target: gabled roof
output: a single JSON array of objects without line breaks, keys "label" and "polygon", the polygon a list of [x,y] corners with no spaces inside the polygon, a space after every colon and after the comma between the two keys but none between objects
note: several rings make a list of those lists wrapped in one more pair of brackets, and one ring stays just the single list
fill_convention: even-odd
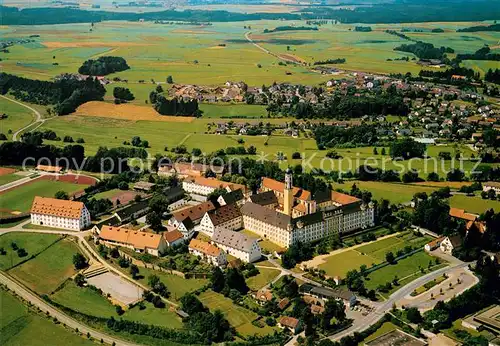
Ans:
[{"label": "gabled roof", "polygon": [[192,249],[196,250],[206,255],[216,257],[220,255],[221,251],[220,249],[213,245],[207,242],[202,241],[197,239],[191,239],[190,243],[189,244],[189,248]]},{"label": "gabled roof", "polygon": [[146,232],[137,231],[119,227],[107,226],[103,226],[99,233],[99,238],[108,241],[131,245],[136,249],[146,249],[144,248],[159,249],[162,239],[162,235]]},{"label": "gabled roof", "polygon": [[36,168],[38,170],[49,172],[61,172],[63,168],[59,166],[41,165],[37,165]]},{"label": "gabled roof", "polygon": [[216,189],[219,188],[228,188],[232,191],[240,189],[244,191],[247,189],[244,185],[233,183],[223,181],[212,178],[199,177],[195,177],[193,178],[187,178],[184,182],[188,182],[203,186],[211,187]]},{"label": "gabled roof", "polygon": [[117,214],[121,220],[125,219],[139,212],[146,211],[144,210],[149,209],[149,200],[142,200],[142,201],[135,203],[124,208],[116,212],[116,216]]},{"label": "gabled roof", "polygon": [[251,252],[252,246],[257,239],[248,236],[242,233],[229,230],[216,230],[211,238],[214,243],[221,244],[242,251],[247,252]]},{"label": "gabled roof", "polygon": [[249,202],[244,204],[241,208],[241,213],[245,216],[251,217],[265,223],[271,224],[279,228],[287,230],[290,223],[291,225],[291,217],[287,215],[268,208],[254,203]]},{"label": "gabled roof", "polygon": [[214,204],[210,201],[206,201],[198,205],[193,206],[189,208],[184,209],[173,214],[173,216],[177,221],[182,222],[189,217],[193,221],[199,220],[203,217],[205,213],[211,210],[214,210],[215,208]]},{"label": "gabled roof", "polygon": [[468,213],[465,212],[465,210],[451,207],[449,213],[450,216],[468,221],[475,221],[477,217],[476,215]]},{"label": "gabled roof", "polygon": [[434,239],[425,245],[429,245],[432,249],[433,248],[439,245],[446,237],[443,236],[435,239]]},{"label": "gabled roof", "polygon": [[455,235],[447,237],[449,240],[451,244],[454,248],[456,248],[460,247],[462,243],[462,239],[460,235],[456,234],[458,235]]},{"label": "gabled roof", "polygon": [[80,218],[84,205],[82,202],[78,202],[66,200],[62,200],[58,199],[35,196],[31,209],[31,213],[47,215],[73,219]]},{"label": "gabled roof", "polygon": [[242,215],[236,204],[228,204],[216,209],[208,211],[209,218],[214,226],[217,226],[240,217],[240,219]]},{"label": "gabled roof", "polygon": [[296,329],[297,328],[299,324],[299,320],[295,318],[286,316],[284,316],[280,318],[279,323],[283,326],[288,327],[292,329]]},{"label": "gabled roof", "polygon": [[267,191],[261,193],[255,194],[250,196],[250,201],[253,203],[258,204],[263,206],[270,205],[274,205],[278,204],[278,200],[276,196],[273,191]]},{"label": "gabled roof", "polygon": [[[262,187],[275,191],[282,193],[283,193],[285,188],[285,184],[283,183],[270,178],[264,177],[262,180]],[[301,188],[297,187],[292,187],[293,195],[296,198],[306,201],[310,201],[312,196],[310,192]]]},{"label": "gabled roof", "polygon": [[331,200],[341,205],[346,205],[354,203],[361,202],[361,200],[353,196],[346,194],[334,191],[332,191],[331,194]]},{"label": "gabled roof", "polygon": [[224,201],[226,204],[230,204],[235,203],[243,199],[244,198],[243,191],[240,189],[236,190],[235,190],[221,196],[221,197]]},{"label": "gabled roof", "polygon": [[174,242],[178,240],[183,238],[183,234],[179,231],[178,230],[175,230],[171,231],[163,233],[163,235],[165,239],[169,244]]}]

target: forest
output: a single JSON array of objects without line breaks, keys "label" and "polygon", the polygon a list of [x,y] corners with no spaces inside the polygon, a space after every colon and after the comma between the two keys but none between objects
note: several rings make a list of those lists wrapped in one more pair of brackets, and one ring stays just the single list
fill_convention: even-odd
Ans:
[{"label": "forest", "polygon": [[102,100],[105,94],[106,90],[97,79],[92,78],[88,78],[82,81],[74,78],[62,78],[56,81],[42,81],[25,78],[5,73],[0,73],[0,93],[4,95],[9,92],[17,99],[27,102],[44,105],[54,105],[54,111],[59,115],[65,115],[74,112],[78,106],[86,102],[94,100]]},{"label": "forest", "polygon": [[130,68],[127,64],[126,60],[122,57],[106,56],[102,56],[95,60],[91,59],[85,61],[79,69],[78,72],[85,75],[100,76],[107,75],[112,73],[126,70]]},{"label": "forest", "polygon": [[444,58],[444,53],[454,53],[453,49],[449,47],[443,47],[437,48],[432,44],[419,41],[413,44],[403,44],[399,46],[394,48],[395,51],[400,51],[412,53],[421,59],[438,59],[440,60]]}]

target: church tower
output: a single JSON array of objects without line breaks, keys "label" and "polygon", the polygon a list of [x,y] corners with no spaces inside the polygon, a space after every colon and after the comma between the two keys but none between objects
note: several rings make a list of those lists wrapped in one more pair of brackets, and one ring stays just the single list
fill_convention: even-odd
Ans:
[{"label": "church tower", "polygon": [[283,208],[283,212],[287,215],[292,216],[293,198],[293,188],[292,173],[289,167],[286,171],[285,176],[285,186],[284,191]]}]

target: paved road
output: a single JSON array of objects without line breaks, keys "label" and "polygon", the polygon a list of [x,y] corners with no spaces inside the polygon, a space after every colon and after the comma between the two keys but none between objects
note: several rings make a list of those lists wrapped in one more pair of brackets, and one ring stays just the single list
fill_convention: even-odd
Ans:
[{"label": "paved road", "polygon": [[74,329],[78,328],[79,332],[85,334],[89,333],[94,339],[101,340],[108,344],[114,344],[121,346],[139,346],[136,344],[124,341],[91,328],[70,317],[64,313],[53,307],[33,293],[32,293],[6,275],[2,272],[0,272],[0,283],[5,285],[21,297],[42,310],[44,312],[48,312],[51,317],[56,317],[58,321],[71,328]]}]

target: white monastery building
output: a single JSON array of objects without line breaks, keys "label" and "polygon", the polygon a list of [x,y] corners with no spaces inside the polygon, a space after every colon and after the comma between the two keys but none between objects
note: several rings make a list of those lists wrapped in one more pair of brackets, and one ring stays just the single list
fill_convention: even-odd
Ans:
[{"label": "white monastery building", "polygon": [[79,231],[89,226],[91,223],[90,213],[82,202],[63,200],[36,196],[33,201],[31,212],[31,224],[63,229]]}]

